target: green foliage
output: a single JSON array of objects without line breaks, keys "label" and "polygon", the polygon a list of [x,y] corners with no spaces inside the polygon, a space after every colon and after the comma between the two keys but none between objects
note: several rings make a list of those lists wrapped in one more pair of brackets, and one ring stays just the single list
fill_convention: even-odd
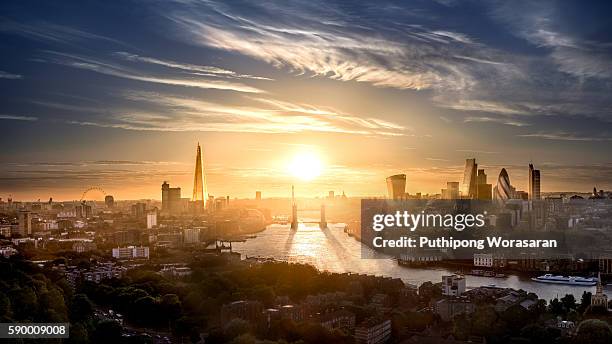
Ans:
[{"label": "green foliage", "polygon": [[596,319],[583,320],[578,326],[576,338],[576,344],[607,344],[612,343],[612,328],[606,322]]}]

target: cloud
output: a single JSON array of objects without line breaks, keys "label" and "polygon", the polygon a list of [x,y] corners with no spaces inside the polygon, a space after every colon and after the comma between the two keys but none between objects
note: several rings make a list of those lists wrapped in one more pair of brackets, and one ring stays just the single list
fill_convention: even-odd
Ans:
[{"label": "cloud", "polygon": [[[421,25],[403,25],[399,28],[401,35],[391,31],[395,23],[368,22],[368,12],[359,17],[353,17],[330,4],[313,3],[302,7],[289,5],[273,5],[257,6],[247,13],[237,6],[208,2],[203,4],[189,4],[188,8],[170,10],[164,14],[178,29],[181,36],[192,43],[243,54],[269,63],[279,68],[286,68],[298,75],[311,75],[327,77],[335,80],[365,82],[376,86],[403,89],[462,89],[470,87],[475,81],[468,65],[477,61],[491,61],[486,54],[477,53],[485,50],[466,34],[447,30],[433,30]],[[465,58],[461,59],[453,58],[454,54]],[[496,68],[494,60],[489,68]],[[407,9],[401,13],[411,13]]]},{"label": "cloud", "polygon": [[97,34],[71,27],[43,21],[28,23],[21,23],[8,19],[4,18],[0,24],[0,32],[11,33],[35,40],[42,41],[60,43],[67,43],[71,44],[80,41],[96,40],[105,41],[121,45],[123,45],[123,43],[115,39],[102,35]]},{"label": "cloud", "polygon": [[480,154],[499,154],[499,152],[493,151],[474,150],[467,149],[458,149],[457,152],[473,153]]},{"label": "cloud", "polygon": [[484,122],[497,123],[511,126],[520,127],[528,126],[531,124],[524,122],[515,120],[508,118],[497,117],[475,116],[469,116],[464,119],[464,122],[468,123],[471,122],[480,122],[480,123]]},{"label": "cloud", "polygon": [[231,90],[231,91],[251,93],[260,93],[264,91],[244,84],[219,80],[212,80],[201,78],[186,78],[157,76],[145,74],[131,69],[115,63],[102,61],[92,58],[70,54],[49,51],[48,53],[55,57],[52,62],[59,64],[121,78],[159,84],[207,89]]},{"label": "cloud", "polygon": [[[128,101],[129,105],[107,109],[101,112],[93,111],[92,115],[87,120],[77,119],[66,119],[65,122],[70,124],[116,128],[146,131],[204,131],[270,133],[322,132],[382,136],[401,136],[410,129],[399,124],[375,118],[345,113],[332,108],[317,107],[306,104],[297,104],[269,98],[253,97],[244,97],[248,104],[238,105],[226,104],[175,95],[152,92],[131,91],[122,93],[122,98]],[[88,111],[82,107],[63,106],[63,104],[38,102],[38,104],[69,110]]]},{"label": "cloud", "polygon": [[28,116],[14,115],[0,114],[0,120],[9,120],[28,121],[36,121],[39,119],[36,117]]},{"label": "cloud", "polygon": [[0,71],[0,79],[22,79],[23,77],[22,75],[10,73],[2,71]]},{"label": "cloud", "polygon": [[238,73],[233,71],[212,66],[188,64],[148,57],[138,55],[125,52],[117,52],[116,55],[121,57],[126,60],[131,61],[148,63],[191,72],[195,75],[199,75],[219,77],[264,80],[273,80],[269,78]]},{"label": "cloud", "polygon": [[581,78],[589,78],[608,79],[612,78],[612,62],[610,58],[612,50],[608,42],[599,42],[585,37],[581,37],[574,32],[568,31],[567,25],[561,24],[561,9],[557,2],[545,1],[534,2],[529,1],[514,1],[510,3],[499,4],[492,11],[495,17],[509,26],[514,34],[539,47],[550,49],[550,56],[560,71]]},{"label": "cloud", "polygon": [[602,135],[593,136],[589,135],[579,134],[568,132],[560,131],[555,132],[541,132],[526,134],[521,134],[516,136],[523,137],[538,138],[547,140],[568,141],[596,142],[603,141],[612,141],[612,138],[609,133]]}]

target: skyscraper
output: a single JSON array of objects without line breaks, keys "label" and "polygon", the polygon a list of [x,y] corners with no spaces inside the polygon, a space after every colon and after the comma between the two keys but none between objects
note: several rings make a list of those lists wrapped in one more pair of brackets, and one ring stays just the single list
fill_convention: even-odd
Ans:
[{"label": "skyscraper", "polygon": [[178,213],[181,209],[181,187],[171,188],[170,186],[165,180],[162,186],[162,212],[167,214],[171,214]]},{"label": "skyscraper", "polygon": [[477,199],[482,200],[491,200],[492,198],[492,186],[491,184],[487,184],[487,176],[484,169],[478,169],[477,180]]},{"label": "skyscraper", "polygon": [[394,175],[386,178],[387,187],[388,191],[388,197],[392,199],[400,199],[405,197],[406,179],[406,174],[400,174]]},{"label": "skyscraper", "polygon": [[533,164],[529,164],[528,185],[529,200],[537,200],[541,199],[540,186],[540,170],[534,169]]},{"label": "skyscraper", "polygon": [[196,203],[196,207],[200,209],[204,209],[206,205],[207,195],[206,179],[203,170],[201,154],[201,148],[198,141],[197,148],[195,168],[194,181],[192,201]]},{"label": "skyscraper", "polygon": [[499,202],[504,203],[508,200],[514,198],[514,188],[511,186],[509,176],[505,168],[501,169],[496,185],[493,191],[493,198]]},{"label": "skyscraper", "polygon": [[477,167],[476,160],[473,158],[469,159],[466,159],[466,163],[464,173],[463,185],[462,186],[463,195],[467,197],[472,199],[477,198]]},{"label": "skyscraper", "polygon": [[29,211],[21,210],[23,211],[19,211],[18,216],[18,231],[20,235],[24,237],[32,234],[32,213]]}]

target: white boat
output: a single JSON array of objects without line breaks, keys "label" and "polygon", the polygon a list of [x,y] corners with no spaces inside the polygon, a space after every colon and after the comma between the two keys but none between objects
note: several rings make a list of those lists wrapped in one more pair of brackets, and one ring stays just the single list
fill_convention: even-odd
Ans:
[{"label": "white boat", "polygon": [[570,285],[591,286],[595,286],[597,283],[597,278],[587,278],[576,276],[555,276],[551,274],[545,274],[545,275],[533,278],[531,279],[534,281],[544,283],[565,284]]}]

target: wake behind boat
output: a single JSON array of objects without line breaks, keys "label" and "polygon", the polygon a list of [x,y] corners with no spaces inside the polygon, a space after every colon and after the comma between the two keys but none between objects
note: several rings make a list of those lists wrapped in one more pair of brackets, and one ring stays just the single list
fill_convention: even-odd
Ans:
[{"label": "wake behind boat", "polygon": [[576,276],[555,276],[551,274],[545,274],[545,275],[533,278],[531,279],[534,281],[544,283],[564,284],[569,285],[592,286],[594,286],[597,284],[597,278],[587,278]]}]

